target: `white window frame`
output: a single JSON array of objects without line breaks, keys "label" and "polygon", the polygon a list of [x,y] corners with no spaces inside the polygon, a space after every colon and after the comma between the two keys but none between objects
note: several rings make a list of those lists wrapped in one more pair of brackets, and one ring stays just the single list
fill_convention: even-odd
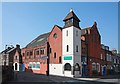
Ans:
[{"label": "white window frame", "polygon": [[[32,65],[32,62],[29,62],[29,66]],[[29,68],[29,69],[33,69],[31,68],[33,67]]]},{"label": "white window frame", "polygon": [[[99,73],[100,71],[100,64],[98,62],[96,68]],[[98,67],[97,68],[97,66],[98,66]]]},{"label": "white window frame", "polygon": [[34,69],[36,70],[40,70],[40,62],[36,62],[36,66],[39,64],[39,68],[37,67]]},{"label": "white window frame", "polygon": [[[37,68],[37,64],[39,64],[39,67],[40,67],[40,62],[30,62],[29,65],[31,64],[32,66],[30,69],[35,70],[40,70],[40,68],[39,68]],[[35,67],[33,68],[33,64],[35,64]]]},{"label": "white window frame", "polygon": [[[94,61],[92,64],[92,70],[96,70],[96,63]],[[93,64],[95,67],[95,69],[93,69]]]},{"label": "white window frame", "polygon": [[103,59],[102,53],[101,55],[101,59]]}]

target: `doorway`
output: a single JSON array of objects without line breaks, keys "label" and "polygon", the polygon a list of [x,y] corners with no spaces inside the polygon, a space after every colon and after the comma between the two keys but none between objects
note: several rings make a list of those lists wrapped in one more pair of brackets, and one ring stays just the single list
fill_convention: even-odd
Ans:
[{"label": "doorway", "polygon": [[15,64],[15,70],[17,70],[17,66],[18,66],[16,62]]}]

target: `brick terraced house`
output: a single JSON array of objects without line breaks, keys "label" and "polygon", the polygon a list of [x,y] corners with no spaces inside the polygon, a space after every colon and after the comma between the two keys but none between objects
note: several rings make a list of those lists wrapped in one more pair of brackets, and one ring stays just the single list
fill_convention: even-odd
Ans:
[{"label": "brick terraced house", "polygon": [[[29,71],[34,73],[43,74],[47,74],[63,76],[73,77],[101,75],[107,75],[108,70],[106,69],[113,70],[114,67],[113,64],[116,66],[116,65],[117,64],[113,63],[113,57],[115,58],[112,53],[112,51],[110,51],[108,46],[103,46],[105,45],[101,44],[101,36],[98,30],[96,21],[93,25],[93,26],[86,28],[81,28],[79,24],[80,20],[79,19],[71,9],[70,11],[64,19],[64,26],[62,27],[57,26],[59,25],[55,25],[50,32],[43,34],[39,36],[31,42],[25,47],[21,50],[22,58],[25,67],[25,71]],[[117,65],[118,67],[120,64],[120,59],[116,59],[118,60]],[[120,58],[120,57],[117,56],[117,58]]]},{"label": "brick terraced house", "polygon": [[5,50],[3,50],[0,54],[0,66],[2,66],[2,82],[4,82],[8,80],[12,80],[14,77],[14,71],[21,71],[22,69],[22,57],[21,52],[20,45],[17,44],[16,47],[14,47],[11,45],[8,46],[8,45],[5,46]]}]

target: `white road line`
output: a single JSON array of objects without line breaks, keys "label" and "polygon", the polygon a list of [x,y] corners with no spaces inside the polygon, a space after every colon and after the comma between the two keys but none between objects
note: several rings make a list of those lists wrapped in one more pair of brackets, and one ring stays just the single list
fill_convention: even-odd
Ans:
[{"label": "white road line", "polygon": [[86,80],[98,80],[100,78],[77,78],[75,79]]}]

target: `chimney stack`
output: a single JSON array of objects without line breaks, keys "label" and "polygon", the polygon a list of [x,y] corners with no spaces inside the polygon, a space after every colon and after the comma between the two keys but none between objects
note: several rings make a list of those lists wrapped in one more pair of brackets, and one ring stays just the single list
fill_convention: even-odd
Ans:
[{"label": "chimney stack", "polygon": [[20,45],[16,44],[16,48],[20,48]]},{"label": "chimney stack", "polygon": [[94,21],[93,28],[97,27],[97,23],[95,22]]}]

